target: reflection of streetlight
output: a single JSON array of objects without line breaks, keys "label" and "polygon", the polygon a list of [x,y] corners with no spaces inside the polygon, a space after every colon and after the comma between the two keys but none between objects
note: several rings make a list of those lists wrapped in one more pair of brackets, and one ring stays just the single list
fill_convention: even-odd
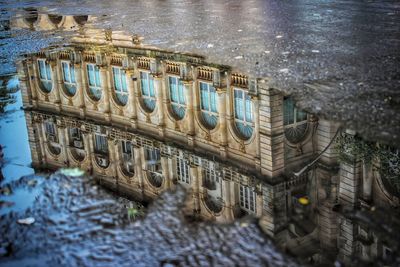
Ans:
[{"label": "reflection of streetlight", "polygon": [[300,197],[298,200],[299,203],[303,205],[308,205],[309,203],[309,201],[307,197]]}]

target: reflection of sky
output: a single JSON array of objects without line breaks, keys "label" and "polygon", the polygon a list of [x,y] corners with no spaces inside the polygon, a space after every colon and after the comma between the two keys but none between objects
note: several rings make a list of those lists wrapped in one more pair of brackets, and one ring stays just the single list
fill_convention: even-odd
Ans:
[{"label": "reflection of sky", "polygon": [[14,94],[17,102],[6,107],[6,113],[0,116],[0,143],[3,147],[4,157],[4,164],[2,171],[6,181],[16,180],[22,176],[35,173],[30,166],[31,162],[31,156],[25,119],[24,111],[20,109],[22,106],[22,99],[20,91]]}]

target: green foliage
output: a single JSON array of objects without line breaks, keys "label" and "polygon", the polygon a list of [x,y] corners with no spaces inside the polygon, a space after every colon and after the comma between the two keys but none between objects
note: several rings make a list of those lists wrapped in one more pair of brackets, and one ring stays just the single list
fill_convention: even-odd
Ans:
[{"label": "green foliage", "polygon": [[134,220],[144,216],[145,212],[144,213],[144,208],[141,204],[137,203],[131,203],[131,204],[127,209],[128,218],[132,220]]},{"label": "green foliage", "polygon": [[375,169],[379,172],[382,178],[392,191],[399,195],[400,191],[400,154],[399,150],[394,149],[388,146],[380,145],[376,143],[365,141],[359,137],[343,133],[336,138],[336,148],[338,152],[340,161],[353,163],[356,160],[361,160],[366,164],[374,164]]},{"label": "green foliage", "polygon": [[364,162],[368,164],[372,162],[372,160],[376,157],[379,152],[379,150],[375,143],[367,142],[356,136],[351,135],[343,133],[336,138],[336,148],[339,153],[339,160],[346,162],[352,162],[356,160],[356,159],[360,159],[364,161]]}]

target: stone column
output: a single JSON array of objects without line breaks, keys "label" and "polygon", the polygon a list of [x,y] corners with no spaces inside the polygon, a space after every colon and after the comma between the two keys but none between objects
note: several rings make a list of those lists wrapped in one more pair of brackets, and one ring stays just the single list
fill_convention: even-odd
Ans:
[{"label": "stone column", "polygon": [[165,119],[164,120],[165,114],[163,102],[163,98],[162,81],[162,76],[159,74],[152,74],[154,81],[154,87],[156,96],[156,100],[158,112],[158,123],[159,133],[160,137],[164,137],[164,133]]},{"label": "stone column", "polygon": [[365,201],[369,202],[371,201],[372,193],[372,187],[374,175],[373,174],[372,166],[372,162],[369,163],[364,161],[362,163],[362,175],[363,181],[362,179],[363,190],[363,194],[362,196]]},{"label": "stone column", "polygon": [[43,150],[42,157],[42,164],[47,164],[47,151],[45,147],[46,145],[47,139],[45,133],[44,127],[44,123],[42,120],[40,123],[36,124],[37,129],[38,133],[39,141],[42,152]]},{"label": "stone column", "polygon": [[276,236],[280,231],[285,226],[287,221],[286,216],[287,213],[286,206],[285,183],[273,185],[264,185],[262,189],[263,190],[262,209],[262,216],[260,219],[259,224],[265,233],[272,237]]},{"label": "stone column", "polygon": [[[188,115],[187,124],[187,134],[190,136],[194,136],[195,132],[194,121],[194,115],[193,86],[193,81],[189,80],[191,81],[185,81],[183,82],[185,90],[186,102],[186,111]],[[194,141],[188,143],[190,144],[191,143],[193,146],[193,142]]]},{"label": "stone column", "polygon": [[[111,139],[108,137],[107,136],[108,148],[109,152],[110,166],[112,170],[112,172],[113,178],[117,179],[117,167],[118,162],[117,155],[117,140]],[[117,180],[115,181],[117,185]]]},{"label": "stone column", "polygon": [[225,158],[227,157],[226,148],[227,144],[228,146],[227,133],[227,126],[226,109],[227,111],[226,102],[227,95],[226,92],[226,88],[216,88],[216,89],[218,96],[218,104],[219,124],[220,124],[219,129],[220,139],[219,137],[220,147],[221,158]]},{"label": "stone column", "polygon": [[192,182],[191,188],[192,186],[193,202],[193,212],[196,214],[200,213],[200,205],[199,186],[199,178],[197,168],[198,167],[194,165],[190,165],[190,174]]},{"label": "stone column", "polygon": [[130,118],[132,125],[134,129],[137,128],[137,111],[135,97],[137,89],[137,78],[133,76],[133,70],[127,70],[126,73],[127,80],[128,94],[128,117]]},{"label": "stone column", "polygon": [[67,137],[67,128],[65,127],[57,127],[58,134],[62,151],[62,153],[61,153],[64,159],[64,164],[69,167],[69,160],[68,153],[67,148],[68,150],[68,144],[66,139]]},{"label": "stone column", "polygon": [[233,208],[235,204],[234,201],[234,196],[232,196],[231,185],[231,181],[224,179],[222,179],[221,184],[221,196],[224,202],[225,209],[224,214],[225,223],[226,222],[230,222],[234,219],[233,212]]},{"label": "stone column", "polygon": [[84,85],[86,81],[85,80],[85,76],[84,78],[83,71],[81,65],[82,64],[74,64],[75,73],[76,85],[77,93],[76,91],[78,102],[78,106],[80,113],[80,117],[83,118],[85,117],[85,106],[84,91],[85,87]]},{"label": "stone column", "polygon": [[93,161],[95,161],[95,160],[94,156],[95,158],[94,152],[95,154],[94,139],[94,134],[90,132],[89,134],[88,132],[88,138],[89,142],[88,142],[90,154],[90,162],[92,169],[92,173],[94,169],[93,165],[94,165]]},{"label": "stone column", "polygon": [[42,158],[44,151],[40,142],[41,138],[40,137],[40,133],[37,128],[38,128],[36,122],[35,123],[31,112],[25,112],[26,122],[28,135],[28,139],[31,153],[32,157],[32,166],[35,167],[40,167],[42,164]]},{"label": "stone column", "polygon": [[37,79],[35,63],[35,62],[37,62],[30,59],[26,61],[26,68],[28,77],[28,81],[27,85],[28,87],[28,91],[30,91],[32,103],[33,107],[37,107],[37,99],[38,101],[37,90],[35,80]]},{"label": "stone column", "polygon": [[93,144],[91,140],[93,140],[91,134],[84,132],[82,132],[82,136],[84,143],[84,148],[87,159],[88,164],[89,162],[88,170],[90,170],[93,168],[92,164],[92,160]]},{"label": "stone column", "polygon": [[106,121],[110,121],[110,87],[109,74],[106,66],[102,66],[101,68],[100,66],[100,72],[101,82],[103,90],[102,92],[103,96],[103,110],[102,110],[105,114]]},{"label": "stone column", "polygon": [[62,76],[61,71],[58,65],[56,60],[51,60],[50,63],[51,71],[53,88],[52,89],[54,92],[55,101],[54,102],[57,106],[58,112],[62,111],[61,110],[61,98],[60,93],[61,87],[63,84]]},{"label": "stone column", "polygon": [[270,182],[275,181],[284,170],[284,139],[283,116],[283,95],[278,91],[271,88],[265,80],[260,80],[258,84],[259,98],[260,103],[259,108],[259,126],[260,150],[261,174],[267,176]]},{"label": "stone column", "polygon": [[32,106],[32,102],[29,84],[29,77],[28,72],[26,63],[24,64],[21,60],[17,60],[19,61],[16,61],[16,65],[19,82],[19,87],[20,87],[23,105],[25,107],[30,107]]},{"label": "stone column", "polygon": [[141,147],[135,146],[134,149],[134,157],[137,174],[138,180],[139,178],[138,184],[140,189],[143,190],[144,188],[144,178],[143,169],[145,164],[146,163],[142,161],[142,158]]},{"label": "stone column", "polygon": [[168,162],[168,158],[164,156],[161,156],[161,163],[163,176],[165,180],[165,188],[170,188],[171,186],[171,181],[169,169]]},{"label": "stone column", "polygon": [[261,167],[260,146],[260,134],[259,107],[259,100],[258,96],[252,96],[253,112],[254,129],[255,133],[256,153],[255,162],[255,166],[257,171],[261,171]]}]

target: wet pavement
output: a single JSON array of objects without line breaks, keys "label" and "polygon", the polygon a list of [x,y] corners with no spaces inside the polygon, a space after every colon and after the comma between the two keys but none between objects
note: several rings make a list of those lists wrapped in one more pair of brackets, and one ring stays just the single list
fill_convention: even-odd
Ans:
[{"label": "wet pavement", "polygon": [[[145,44],[173,51],[195,53],[205,56],[208,61],[228,65],[255,76],[268,78],[273,86],[294,95],[301,107],[322,117],[340,121],[369,139],[400,144],[399,95],[400,38],[398,29],[400,24],[400,8],[397,1],[323,1],[249,1],[245,3],[238,1],[138,1],[133,4],[126,1],[105,2],[101,3],[68,1],[61,4],[50,1],[26,1],[3,3],[0,7],[3,11],[3,21],[16,14],[19,8],[42,8],[52,14],[95,15],[98,19],[93,23],[99,28],[123,30],[130,34],[137,34],[143,37]],[[46,38],[41,38],[41,34],[36,32],[17,31],[14,41],[18,46],[12,45],[4,39],[2,49],[8,58],[46,46],[50,43],[66,43],[65,35],[58,31],[45,32]]]},{"label": "wet pavement", "polygon": [[[127,200],[118,198],[95,184],[92,177],[68,177],[57,173],[47,178],[27,177],[11,186],[26,188],[32,179],[39,181],[35,187],[40,187],[40,193],[32,203],[32,207],[23,212],[1,215],[0,230],[3,234],[0,239],[2,256],[0,262],[1,266],[108,266],[112,264],[118,266],[243,266],[298,266],[294,261],[280,253],[270,240],[266,239],[255,222],[249,219],[238,221],[231,225],[221,225],[197,222],[188,223],[183,214],[181,206],[185,198],[185,194],[183,188],[165,194],[155,201],[145,218],[128,219],[127,207],[131,203]],[[31,225],[17,225],[16,220],[32,216],[36,221]]]},{"label": "wet pavement", "polygon": [[[53,14],[91,15],[96,18],[85,26],[103,29],[121,30],[129,34],[141,36],[144,45],[178,53],[193,53],[202,57],[208,62],[230,66],[234,70],[267,80],[270,85],[292,95],[299,107],[320,117],[339,122],[346,128],[356,130],[359,135],[370,141],[400,147],[400,5],[395,1],[335,1],[283,1],[135,1],[93,2],[89,1],[56,3],[51,1],[1,2],[0,74],[5,82],[16,73],[15,61],[42,49],[68,46],[71,38],[80,34],[80,29],[39,31],[12,28],[12,20],[19,16],[36,17],[36,11],[27,11],[27,7]],[[311,246],[311,251],[301,251],[301,238],[297,239],[299,250],[289,245],[281,246],[264,232],[262,220],[249,216],[224,224],[201,220],[190,212],[184,204],[190,196],[182,187],[161,194],[148,209],[138,202],[124,198],[100,186],[92,176],[68,176],[45,169],[33,169],[21,92],[12,93],[17,102],[6,106],[5,112],[0,115],[0,143],[3,147],[4,157],[0,163],[3,180],[0,184],[0,266],[7,266],[151,266],[296,266],[314,263],[316,254],[326,257],[321,261],[328,265],[344,266],[335,249]],[[390,248],[390,257],[372,262],[367,259],[353,257],[353,266],[385,265],[396,266],[400,265],[398,235],[400,227],[398,209],[375,209],[374,205],[358,210],[347,210],[339,205],[318,207],[319,203],[312,203],[316,217],[327,209],[338,213],[342,221],[350,220],[373,230],[379,240]],[[308,224],[313,224],[301,216],[288,219],[290,226],[300,224],[309,235]],[[17,224],[17,220],[31,217],[36,221],[30,225]],[[346,246],[345,241],[338,237],[338,250]],[[364,245],[373,241],[371,235],[365,240],[358,236]]]}]

